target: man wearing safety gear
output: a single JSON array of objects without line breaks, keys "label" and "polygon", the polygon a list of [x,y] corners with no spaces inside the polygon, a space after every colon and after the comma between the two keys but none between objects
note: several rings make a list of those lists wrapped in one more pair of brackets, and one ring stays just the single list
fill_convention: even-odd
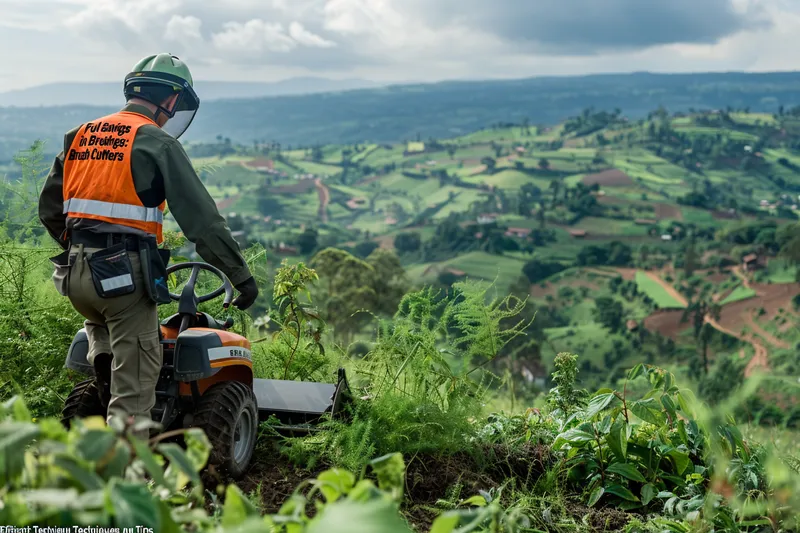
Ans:
[{"label": "man wearing safety gear", "polygon": [[204,260],[223,271],[240,294],[232,304],[243,310],[251,306],[258,296],[258,287],[223,217],[197,175],[178,138],[188,129],[200,105],[188,67],[177,57],[164,53],[143,58],[124,79],[124,92],[127,103],[121,111],[81,125],[65,134],[63,150],[56,158],[39,198],[39,219],[65,252],[52,260],[55,265],[54,282],[60,293],[68,297],[76,310],[84,316],[89,345],[89,362],[94,365],[101,392],[105,386],[109,416],[149,416],[155,402],[155,388],[162,364],[157,304],[170,301],[165,281],[169,252],[156,246],[163,242],[162,221],[166,202],[179,226]]}]

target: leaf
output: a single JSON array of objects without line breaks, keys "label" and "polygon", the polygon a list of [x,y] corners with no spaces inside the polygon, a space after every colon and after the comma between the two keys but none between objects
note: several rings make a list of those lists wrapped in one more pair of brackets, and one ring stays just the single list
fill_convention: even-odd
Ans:
[{"label": "leaf", "polygon": [[594,435],[585,431],[580,428],[573,428],[557,436],[553,445],[553,449],[559,449],[561,444],[564,442],[571,444],[579,444],[594,440]]},{"label": "leaf", "polygon": [[635,467],[628,463],[618,463],[620,462],[611,464],[607,469],[607,472],[615,473],[633,481],[645,483],[646,479],[644,477]]},{"label": "leaf", "polygon": [[160,525],[159,514],[153,497],[145,485],[140,483],[131,483],[114,480],[109,488],[111,502],[115,518],[114,522],[115,526],[123,528],[134,528],[138,526],[148,527],[160,532]]},{"label": "leaf", "polygon": [[600,499],[604,494],[605,490],[602,486],[598,486],[598,487],[594,489],[590,495],[588,502],[588,507],[593,507]]},{"label": "leaf", "polygon": [[[150,450],[147,444],[137,438],[131,438],[130,441],[133,447],[137,457],[141,460],[147,472],[157,484],[166,487],[167,485],[164,478],[163,469],[156,460],[155,456]],[[174,489],[174,487],[167,487],[169,488]]]},{"label": "leaf", "polygon": [[[170,464],[165,475],[168,476],[180,473],[186,476],[196,486],[200,485],[200,480],[199,475],[192,462],[182,448],[173,443],[168,443],[157,446],[157,450],[169,460]],[[185,487],[186,482],[178,481],[178,488],[181,489]]]},{"label": "leaf", "polygon": [[75,445],[77,454],[86,460],[96,462],[103,458],[111,449],[118,437],[111,431],[105,428],[101,430],[92,429],[82,433],[79,437]]},{"label": "leaf", "polygon": [[644,367],[643,364],[638,364],[632,368],[629,372],[627,378],[627,379],[631,381],[635,380],[638,376],[642,375],[644,371]]},{"label": "leaf", "polygon": [[157,502],[159,514],[160,526],[159,533],[182,533],[180,528],[172,516],[171,511],[166,502],[159,500]]},{"label": "leaf", "polygon": [[618,484],[612,484],[605,487],[605,492],[612,494],[629,501],[639,501],[638,499],[630,490],[623,486]]},{"label": "leaf", "polygon": [[350,492],[355,483],[355,477],[351,472],[341,469],[330,469],[320,474],[317,478],[320,489],[327,502],[331,503]]},{"label": "leaf", "polygon": [[683,475],[686,471],[686,470],[692,466],[692,463],[688,455],[678,450],[672,450],[667,454],[674,462],[676,467],[676,471],[679,475]]},{"label": "leaf", "polygon": [[650,483],[643,485],[641,492],[641,499],[643,504],[647,505],[656,497],[657,491],[654,485]]},{"label": "leaf", "polygon": [[364,503],[358,503],[347,500],[342,500],[328,506],[309,523],[306,533],[412,533],[397,511],[395,505],[391,502],[383,500],[377,500]]},{"label": "leaf", "polygon": [[484,507],[487,505],[487,501],[485,497],[481,495],[475,495],[461,502],[462,505],[480,507]]},{"label": "leaf", "polygon": [[36,505],[60,508],[64,506],[65,502],[71,502],[78,498],[78,492],[73,488],[65,489],[45,488],[17,492],[17,496],[30,505]]},{"label": "leaf", "polygon": [[117,441],[116,449],[115,449],[114,454],[105,465],[102,471],[103,478],[107,480],[113,477],[123,477],[125,470],[131,459],[131,450],[121,441]]},{"label": "leaf", "polygon": [[665,394],[661,396],[661,403],[666,410],[669,414],[673,421],[677,418],[676,407],[671,397]]},{"label": "leaf", "polygon": [[10,477],[15,477],[21,472],[24,466],[24,460],[26,449],[29,443],[39,436],[40,431],[38,427],[32,423],[4,422],[2,428],[0,435],[0,479],[6,480]]},{"label": "leaf", "polygon": [[597,414],[609,407],[614,400],[620,402],[619,398],[617,398],[613,392],[608,392],[610,393],[599,394],[593,397],[589,403],[586,413],[586,418],[592,418]]},{"label": "leaf", "polygon": [[54,464],[58,467],[66,471],[75,482],[85,491],[100,490],[104,488],[103,480],[92,470],[88,470],[81,466],[75,458],[67,456],[59,456],[54,458]]},{"label": "leaf", "polygon": [[461,517],[460,513],[449,511],[437,517],[433,523],[429,533],[453,533],[457,526],[459,525]]},{"label": "leaf", "polygon": [[677,393],[678,401],[682,411],[690,418],[692,419],[696,418],[694,412],[692,408],[696,401],[691,391],[685,390]]},{"label": "leaf", "polygon": [[677,425],[678,433],[680,437],[683,444],[688,444],[689,441],[687,432],[686,431],[685,423],[683,420],[679,420]]},{"label": "leaf", "polygon": [[618,417],[614,422],[606,439],[606,443],[619,460],[624,461],[627,457],[627,447],[628,443],[627,428],[627,424],[623,417]]},{"label": "leaf", "polygon": [[641,502],[637,502],[625,501],[625,502],[618,503],[617,508],[623,511],[626,511],[639,508],[643,507]]},{"label": "leaf", "polygon": [[401,453],[393,453],[371,460],[370,464],[377,475],[379,488],[392,493],[396,499],[402,499],[402,497],[405,481],[405,464]]},{"label": "leaf", "polygon": [[198,428],[190,428],[184,432],[184,438],[186,445],[186,455],[194,467],[195,471],[200,471],[206,466],[212,447],[210,442],[204,431]]},{"label": "leaf", "polygon": [[663,425],[665,421],[665,417],[658,404],[654,399],[651,398],[647,400],[634,402],[631,405],[631,410],[637,417],[646,422],[659,426]]},{"label": "leaf", "polygon": [[241,491],[236,485],[230,484],[226,488],[222,519],[222,526],[225,528],[231,528],[239,525],[245,522],[248,518],[259,516],[259,511],[245,495]]},{"label": "leaf", "polygon": [[24,399],[18,396],[16,396],[11,399],[9,403],[13,403],[13,408],[14,420],[18,422],[29,422],[32,420],[32,416],[30,412],[25,404]]}]

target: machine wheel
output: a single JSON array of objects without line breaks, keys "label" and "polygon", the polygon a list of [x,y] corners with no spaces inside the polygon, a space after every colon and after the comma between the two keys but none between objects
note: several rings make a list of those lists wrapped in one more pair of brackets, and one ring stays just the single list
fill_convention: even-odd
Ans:
[{"label": "machine wheel", "polygon": [[107,411],[101,400],[100,393],[96,382],[94,378],[77,383],[66,399],[64,407],[62,411],[61,420],[62,424],[68,429],[70,428],[71,420],[75,418],[84,418],[92,416],[100,416],[105,418]]},{"label": "machine wheel", "polygon": [[210,454],[209,462],[235,479],[241,478],[247,470],[254,451],[258,429],[258,416],[256,399],[252,389],[239,382],[230,381],[216,384],[209,388],[202,396],[192,425],[204,430],[213,448]]}]

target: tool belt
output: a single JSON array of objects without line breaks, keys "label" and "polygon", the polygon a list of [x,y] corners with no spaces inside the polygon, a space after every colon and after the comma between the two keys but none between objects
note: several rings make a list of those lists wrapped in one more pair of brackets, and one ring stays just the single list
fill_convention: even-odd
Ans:
[{"label": "tool belt", "polygon": [[105,233],[96,233],[88,231],[72,230],[69,236],[70,246],[82,245],[86,248],[99,249],[86,259],[97,294],[103,298],[111,298],[133,293],[136,289],[133,269],[128,252],[138,252],[146,291],[151,300],[158,304],[170,303],[166,270],[170,255],[169,249],[159,249],[155,238],[125,234]]}]

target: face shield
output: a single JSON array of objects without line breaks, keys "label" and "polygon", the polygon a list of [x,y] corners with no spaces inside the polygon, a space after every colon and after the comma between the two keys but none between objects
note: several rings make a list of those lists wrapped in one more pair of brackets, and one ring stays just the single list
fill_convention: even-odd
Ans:
[{"label": "face shield", "polygon": [[[176,76],[164,73],[155,73],[149,72],[145,74],[139,73],[129,75],[126,79],[125,86],[125,96],[144,98],[157,106],[156,117],[157,122],[164,116],[168,117],[165,123],[161,126],[162,130],[177,139],[186,131],[191,124],[199,108],[199,99],[191,85]],[[161,105],[164,100],[155,97],[147,98],[148,92],[145,87],[162,88],[158,92],[168,98],[170,92],[177,96],[169,109]],[[161,92],[166,88],[168,92]]]},{"label": "face shield", "polygon": [[181,91],[171,111],[161,108],[169,117],[165,124],[162,126],[162,130],[177,139],[186,131],[191,124],[199,108],[199,101],[191,86],[186,85]]}]

